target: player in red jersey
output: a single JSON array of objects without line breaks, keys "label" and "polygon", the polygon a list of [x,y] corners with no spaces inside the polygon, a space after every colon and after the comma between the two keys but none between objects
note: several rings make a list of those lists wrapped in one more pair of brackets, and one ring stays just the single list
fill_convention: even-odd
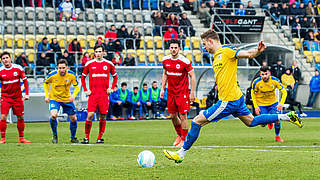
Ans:
[{"label": "player in red jersey", "polygon": [[[9,111],[12,106],[13,114],[17,116],[17,127],[19,135],[18,143],[31,143],[24,138],[24,131],[25,127],[24,120],[24,105],[23,100],[29,100],[29,90],[27,78],[23,69],[20,65],[12,64],[11,55],[7,52],[3,52],[1,55],[1,59],[4,66],[0,67],[0,74],[1,88],[2,86],[1,93],[1,116],[0,125],[1,137],[0,144],[4,144],[6,141],[5,137],[7,126],[6,122]],[[25,90],[25,95],[26,96],[22,97],[21,87],[20,83],[21,83],[20,79],[22,79],[24,84]]]},{"label": "player in red jersey", "polygon": [[[171,39],[169,45],[171,55],[165,56],[163,59],[163,69],[162,84],[160,96],[162,99],[164,94],[167,82],[168,82],[167,99],[167,103],[168,111],[172,119],[173,124],[177,133],[177,137],[173,145],[179,147],[183,146],[184,141],[188,132],[188,126],[187,113],[190,109],[190,102],[194,101],[195,97],[195,88],[196,80],[193,67],[191,66],[191,62],[185,57],[179,54],[180,48],[180,44],[179,40]],[[189,81],[188,74],[190,77],[191,83],[191,92],[189,97]]]},{"label": "player in red jersey", "polygon": [[[95,59],[92,60],[86,63],[81,77],[81,81],[85,94],[89,96],[88,103],[88,114],[85,125],[85,132],[86,136],[81,143],[85,144],[89,144],[89,137],[92,125],[92,118],[98,107],[100,115],[99,128],[99,134],[96,143],[104,143],[104,140],[102,138],[106,125],[106,116],[108,112],[109,104],[109,96],[113,91],[117,83],[118,77],[113,63],[103,58],[104,47],[101,45],[97,45],[94,47],[95,55]],[[113,77],[112,88],[109,88],[109,81],[110,73]],[[86,83],[85,79],[89,73],[89,89],[87,89]]]}]

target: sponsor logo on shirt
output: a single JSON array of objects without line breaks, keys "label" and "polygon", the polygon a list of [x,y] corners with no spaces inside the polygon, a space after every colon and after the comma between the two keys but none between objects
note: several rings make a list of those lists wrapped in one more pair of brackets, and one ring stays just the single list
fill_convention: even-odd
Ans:
[{"label": "sponsor logo on shirt", "polygon": [[96,67],[92,67],[92,69],[96,69]]},{"label": "sponsor logo on shirt", "polygon": [[107,70],[107,66],[103,66],[103,70]]},{"label": "sponsor logo on shirt", "polygon": [[13,73],[14,76],[18,76],[18,73],[16,72]]},{"label": "sponsor logo on shirt", "polygon": [[176,66],[177,69],[180,69],[180,65],[178,63]]},{"label": "sponsor logo on shirt", "polygon": [[167,67],[170,67],[170,64],[166,64]]},{"label": "sponsor logo on shirt", "polygon": [[274,85],[272,83],[271,88],[274,88]]}]

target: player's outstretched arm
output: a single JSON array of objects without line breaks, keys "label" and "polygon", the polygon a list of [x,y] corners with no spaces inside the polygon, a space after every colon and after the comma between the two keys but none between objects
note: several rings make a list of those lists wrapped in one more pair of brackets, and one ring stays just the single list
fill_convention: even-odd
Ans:
[{"label": "player's outstretched arm", "polygon": [[237,58],[254,58],[260,55],[267,47],[263,41],[260,41],[257,48],[256,49],[252,49],[245,51],[239,51],[237,55]]},{"label": "player's outstretched arm", "polygon": [[165,91],[167,80],[167,74],[166,70],[163,70],[162,81],[161,89],[160,96],[161,100],[163,98]]}]

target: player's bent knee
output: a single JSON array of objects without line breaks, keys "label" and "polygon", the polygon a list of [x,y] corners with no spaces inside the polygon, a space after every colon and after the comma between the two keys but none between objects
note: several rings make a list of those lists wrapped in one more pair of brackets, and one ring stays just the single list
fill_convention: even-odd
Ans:
[{"label": "player's bent knee", "polygon": [[77,120],[76,115],[73,115],[69,116],[71,122],[76,122]]},{"label": "player's bent knee", "polygon": [[210,123],[210,121],[206,119],[206,118],[203,114],[203,112],[200,112],[200,114],[196,116],[193,120],[193,122],[194,122],[199,125],[202,126],[203,126]]}]

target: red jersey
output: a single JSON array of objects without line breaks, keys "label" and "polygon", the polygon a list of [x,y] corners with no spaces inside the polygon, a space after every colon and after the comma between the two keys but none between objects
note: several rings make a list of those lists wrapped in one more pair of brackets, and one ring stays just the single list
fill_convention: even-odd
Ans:
[{"label": "red jersey", "polygon": [[113,81],[112,85],[112,89],[114,88],[117,82],[117,75],[114,64],[111,62],[104,59],[100,61],[94,59],[86,63],[82,74],[81,80],[84,91],[87,91],[86,83],[85,79],[88,74],[89,74],[89,89],[91,90],[92,94],[106,93],[108,88],[109,88],[109,80],[110,74],[115,78]]},{"label": "red jersey", "polygon": [[176,59],[173,59],[171,55],[163,57],[163,69],[166,70],[167,74],[168,88],[168,95],[184,95],[189,94],[189,82],[188,73],[192,72],[194,70],[191,64],[190,60],[189,60],[185,57],[181,55]]},{"label": "red jersey", "polygon": [[0,67],[0,71],[1,91],[1,97],[6,98],[17,99],[21,99],[22,97],[21,84],[21,78],[24,82],[26,96],[27,95],[29,94],[27,78],[23,69],[20,65],[14,64],[9,68],[5,68],[5,66]]}]

